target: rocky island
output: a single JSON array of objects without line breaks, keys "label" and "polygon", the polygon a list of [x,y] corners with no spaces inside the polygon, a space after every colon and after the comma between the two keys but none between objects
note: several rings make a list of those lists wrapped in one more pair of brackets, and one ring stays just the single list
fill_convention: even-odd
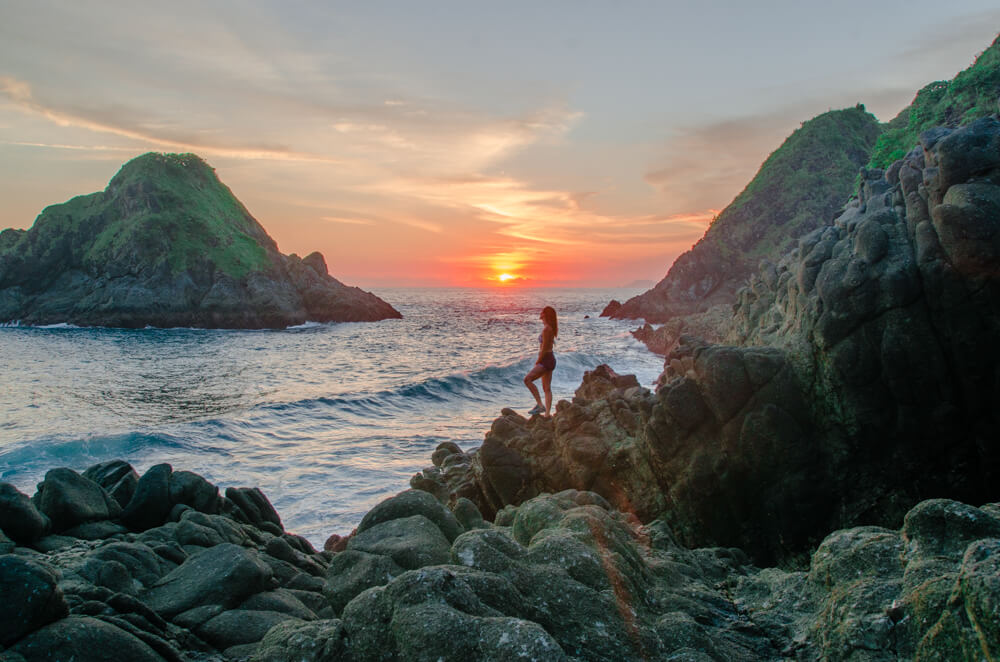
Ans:
[{"label": "rocky island", "polygon": [[372,321],[401,317],[397,310],[374,295],[346,285],[329,275],[323,255],[315,251],[304,258],[280,253],[275,242],[203,160],[192,154],[148,154],[126,163],[103,191],[46,208],[29,230],[7,229],[0,233],[0,322],[39,325],[65,322],[83,326],[127,327],[280,328],[308,322]]}]

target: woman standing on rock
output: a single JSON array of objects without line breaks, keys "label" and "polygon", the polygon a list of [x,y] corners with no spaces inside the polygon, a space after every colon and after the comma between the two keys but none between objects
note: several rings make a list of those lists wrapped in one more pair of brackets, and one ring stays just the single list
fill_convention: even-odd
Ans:
[{"label": "woman standing on rock", "polygon": [[[552,374],[557,363],[553,351],[554,341],[558,333],[558,324],[556,312],[551,306],[547,306],[541,311],[540,318],[545,326],[539,337],[539,349],[537,361],[534,366],[524,378],[524,383],[535,398],[536,406],[529,411],[529,416],[544,413],[546,417],[550,415],[552,398],[551,387]],[[545,396],[545,402],[544,407],[538,390],[534,383],[540,376],[542,380],[542,385]]]}]

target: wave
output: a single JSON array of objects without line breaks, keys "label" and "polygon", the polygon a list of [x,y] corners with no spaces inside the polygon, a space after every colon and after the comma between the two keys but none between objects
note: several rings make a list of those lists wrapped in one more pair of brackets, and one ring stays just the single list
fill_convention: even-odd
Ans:
[{"label": "wave", "polygon": [[82,438],[76,436],[48,437],[28,441],[0,448],[0,479],[17,484],[33,478],[40,478],[49,469],[66,466],[82,469],[93,464],[112,458],[136,457],[151,454],[185,454],[192,451],[203,452],[207,450],[203,445],[196,445],[168,433],[127,432],[109,435],[95,435]]},{"label": "wave", "polygon": [[[471,372],[461,372],[430,378],[389,389],[333,397],[324,396],[289,402],[260,404],[256,409],[271,412],[283,412],[305,409],[333,408],[338,413],[364,417],[382,414],[388,414],[458,401],[470,401],[495,404],[501,408],[512,393],[520,394],[524,389],[522,380],[534,363],[533,355],[505,365],[487,367]],[[579,385],[583,372],[592,369],[605,360],[601,357],[581,352],[566,352],[557,355],[557,368],[554,381],[560,386],[574,388]]]}]

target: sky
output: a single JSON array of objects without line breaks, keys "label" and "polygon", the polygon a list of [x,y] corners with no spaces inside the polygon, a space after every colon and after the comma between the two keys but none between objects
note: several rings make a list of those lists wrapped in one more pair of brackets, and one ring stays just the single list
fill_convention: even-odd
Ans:
[{"label": "sky", "polygon": [[103,189],[124,162],[146,152],[194,152],[206,160],[286,253],[322,252],[334,277],[359,287],[500,285],[500,274],[515,276],[504,285],[624,286],[638,280],[657,281],[751,179],[765,158],[801,123],[823,112],[862,103],[882,121],[889,121],[930,81],[952,78],[992,42],[1000,28],[1000,9],[994,0],[843,2],[785,1],[575,1],[265,2],[260,0],[147,2],[0,0],[0,227],[28,228],[45,206]]}]

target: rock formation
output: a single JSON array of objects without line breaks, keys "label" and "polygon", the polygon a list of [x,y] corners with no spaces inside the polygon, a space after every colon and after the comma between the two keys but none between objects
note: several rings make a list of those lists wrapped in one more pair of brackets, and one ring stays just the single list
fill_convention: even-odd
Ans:
[{"label": "rock formation", "polygon": [[[740,549],[683,547],[663,519],[643,525],[593,492],[567,490],[503,507],[488,524],[468,500],[460,499],[449,510],[426,492],[410,489],[380,503],[367,514],[340,553],[316,553],[305,540],[281,530],[280,518],[258,489],[228,489],[225,495],[198,475],[158,464],[139,478],[126,463],[113,460],[80,474],[65,468],[50,471],[33,500],[1,483],[6,501],[20,506],[0,512],[3,528],[17,538],[0,549],[0,661],[19,662],[61,659],[90,662],[114,658],[151,662],[194,660],[252,660],[256,662],[359,662],[397,660],[683,661],[979,659],[1000,649],[995,610],[1000,593],[1000,503],[975,507],[943,499],[921,502],[908,513],[901,528],[859,527],[827,535],[801,572],[754,566]],[[91,506],[118,500],[107,491],[124,478],[136,488],[117,517],[74,505],[78,496]],[[143,513],[141,525],[126,525],[121,512]]]},{"label": "rock formation", "polygon": [[752,181],[715,220],[700,240],[676,260],[664,278],[652,289],[606,312],[615,319],[645,318],[649,323],[663,323],[675,317],[701,313],[714,306],[732,303],[761,258],[781,256],[799,236],[828,223],[850,194],[858,169],[866,163],[880,130],[876,119],[860,107],[828,112],[804,123],[765,161]]},{"label": "rock formation", "polygon": [[85,326],[148,327],[281,328],[309,321],[369,321],[401,317],[397,311],[376,296],[345,285],[329,275],[323,256],[315,252],[304,258],[281,255],[275,243],[204,161],[193,154],[147,154],[126,163],[103,191],[46,208],[28,231],[9,229],[0,232],[0,321],[27,324],[71,323]]},{"label": "rock formation", "polygon": [[766,265],[739,296],[728,345],[713,345],[685,335],[670,353],[656,394],[602,366],[586,375],[572,402],[559,402],[553,420],[526,419],[507,409],[494,423],[481,448],[469,453],[442,453],[410,483],[446,499],[469,498],[487,515],[541,493],[570,488],[593,491],[646,522],[661,516],[686,545],[738,546],[759,562],[796,558],[831,529],[862,524],[899,525],[905,512],[921,499],[944,496],[978,504],[995,498],[1000,452],[995,443],[1000,397],[1000,179],[1000,119],[986,117],[962,129],[925,132],[921,146],[885,172],[868,170],[859,196],[831,226],[809,233],[778,265]]}]

